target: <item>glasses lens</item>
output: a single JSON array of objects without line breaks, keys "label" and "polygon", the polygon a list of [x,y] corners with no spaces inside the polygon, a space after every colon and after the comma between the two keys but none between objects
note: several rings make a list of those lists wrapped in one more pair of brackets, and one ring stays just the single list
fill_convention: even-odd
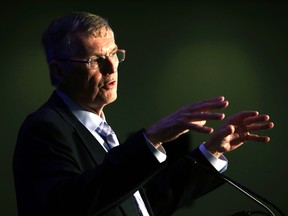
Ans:
[{"label": "glasses lens", "polygon": [[[92,69],[94,69],[98,67],[99,68],[103,66],[107,60],[105,56],[101,57],[103,56],[99,56],[96,58],[90,59],[89,62],[89,67]],[[117,50],[116,52],[117,58],[119,63],[124,61],[125,59],[125,54],[126,54],[125,50]]]},{"label": "glasses lens", "polygon": [[104,65],[105,61],[105,58],[101,57],[96,57],[98,58],[91,58],[89,61],[89,66],[92,70],[93,69],[103,66],[101,65]]},{"label": "glasses lens", "polygon": [[99,56],[96,61],[97,65],[96,63],[95,66],[96,68],[98,65],[99,69],[101,67],[105,64],[106,60],[106,58],[105,57],[101,57]]},{"label": "glasses lens", "polygon": [[125,59],[125,50],[118,50],[117,52],[117,56],[119,63],[124,61]]}]

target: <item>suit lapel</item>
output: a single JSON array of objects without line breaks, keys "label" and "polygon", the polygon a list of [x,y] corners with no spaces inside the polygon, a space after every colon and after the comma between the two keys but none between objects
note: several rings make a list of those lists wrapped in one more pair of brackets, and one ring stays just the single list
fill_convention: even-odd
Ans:
[{"label": "suit lapel", "polygon": [[78,134],[83,141],[84,145],[86,145],[86,146],[90,153],[92,158],[94,159],[97,164],[101,164],[103,161],[106,154],[106,152],[103,148],[98,142],[94,136],[89,132],[87,128],[86,128],[78,121],[77,125],[75,127],[77,131]]},{"label": "suit lapel", "polygon": [[69,109],[67,106],[57,94],[55,91],[48,102],[49,105],[53,107],[63,118],[63,119],[73,127],[75,128],[76,132],[79,136],[88,150],[88,151],[95,162],[97,164],[101,164],[106,154],[105,150],[103,148],[89,131],[74,115]]}]

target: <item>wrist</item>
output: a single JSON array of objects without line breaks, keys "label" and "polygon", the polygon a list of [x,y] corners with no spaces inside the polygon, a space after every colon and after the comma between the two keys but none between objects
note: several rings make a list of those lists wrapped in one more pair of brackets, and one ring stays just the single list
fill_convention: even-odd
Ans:
[{"label": "wrist", "polygon": [[148,140],[155,148],[159,148],[162,144],[162,142],[158,141],[157,140],[153,134],[146,130],[144,130],[143,134],[146,140]]},{"label": "wrist", "polygon": [[206,143],[203,144],[207,151],[213,155],[214,157],[219,158],[223,155],[223,152],[218,151],[217,148],[214,147]]}]

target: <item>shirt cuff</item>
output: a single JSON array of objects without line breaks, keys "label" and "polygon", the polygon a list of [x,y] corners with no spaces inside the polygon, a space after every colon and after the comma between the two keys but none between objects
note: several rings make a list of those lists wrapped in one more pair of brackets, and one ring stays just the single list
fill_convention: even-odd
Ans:
[{"label": "shirt cuff", "polygon": [[147,137],[145,133],[143,133],[144,136],[147,144],[149,148],[160,163],[161,163],[165,161],[167,157],[165,149],[161,146],[159,148],[155,148],[155,147]]},{"label": "shirt cuff", "polygon": [[204,143],[202,143],[199,148],[202,153],[215,169],[221,173],[225,172],[226,171],[228,166],[228,162],[227,158],[223,155],[222,155],[218,158],[214,157],[206,148],[204,145]]}]

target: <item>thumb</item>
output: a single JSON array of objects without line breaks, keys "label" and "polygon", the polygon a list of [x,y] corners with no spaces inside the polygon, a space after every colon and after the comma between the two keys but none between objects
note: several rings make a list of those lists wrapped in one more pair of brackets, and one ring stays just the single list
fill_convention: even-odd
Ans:
[{"label": "thumb", "polygon": [[235,131],[235,127],[232,125],[228,125],[224,127],[223,126],[221,133],[220,133],[223,137],[223,138],[234,133]]}]

